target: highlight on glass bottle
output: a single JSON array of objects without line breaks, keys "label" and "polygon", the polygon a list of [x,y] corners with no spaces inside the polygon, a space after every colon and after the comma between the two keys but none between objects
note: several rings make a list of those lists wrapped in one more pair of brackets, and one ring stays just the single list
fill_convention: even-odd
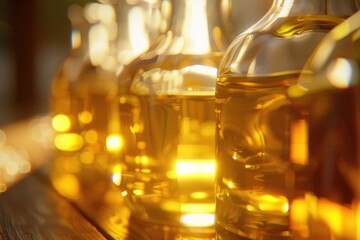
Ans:
[{"label": "highlight on glass bottle", "polygon": [[119,72],[118,98],[115,103],[121,123],[120,130],[124,140],[124,155],[120,187],[125,201],[136,217],[149,222],[176,226],[205,227],[203,231],[214,231],[208,227],[214,224],[214,180],[215,172],[214,149],[215,116],[214,111],[214,98],[217,69],[224,50],[227,46],[218,16],[219,0],[177,0],[171,2],[172,15],[170,27],[158,45],[135,60]]},{"label": "highlight on glass bottle", "polygon": [[291,200],[303,194],[302,190],[307,183],[307,171],[302,167],[308,160],[308,143],[306,139],[306,123],[302,120],[292,121],[296,116],[287,93],[289,87],[296,84],[305,63],[320,41],[332,28],[357,11],[359,4],[355,1],[295,0],[275,0],[268,13],[258,22],[236,38],[226,52],[219,68],[215,97],[216,105],[216,162],[217,166],[216,185],[216,217],[217,237],[223,240],[244,237],[251,239],[291,239],[289,216]]},{"label": "highlight on glass bottle", "polygon": [[[51,174],[51,181],[57,191],[70,199],[79,200],[92,192],[94,196],[101,197],[111,184],[110,175],[113,169],[118,169],[113,163],[110,153],[119,153],[122,145],[123,140],[118,135],[118,123],[109,121],[110,112],[109,103],[113,97],[112,92],[117,81],[115,72],[119,64],[126,64],[149,47],[157,32],[158,23],[152,19],[153,13],[157,10],[153,3],[142,1],[131,3],[120,0],[114,1],[89,2],[84,7],[76,5],[71,6],[68,12],[73,28],[71,35],[72,51],[69,57],[64,61],[52,83],[51,102],[51,108],[52,125],[55,131],[54,146],[57,151],[53,163]],[[151,35],[149,31],[149,17],[152,24]]]},{"label": "highlight on glass bottle", "polygon": [[299,79],[298,84],[291,87],[288,93],[293,103],[294,109],[298,114],[296,121],[300,119],[306,123],[308,144],[308,160],[302,164],[307,173],[307,183],[303,189],[304,195],[293,199],[291,206],[291,226],[297,239],[332,239],[336,240],[345,239],[360,239],[360,150],[360,41],[360,11],[346,20],[330,32],[322,41],[307,63]]}]

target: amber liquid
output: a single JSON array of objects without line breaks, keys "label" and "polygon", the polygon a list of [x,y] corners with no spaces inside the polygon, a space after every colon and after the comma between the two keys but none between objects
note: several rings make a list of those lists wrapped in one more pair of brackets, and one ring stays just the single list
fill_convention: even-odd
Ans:
[{"label": "amber liquid", "polygon": [[107,149],[106,142],[108,137],[112,132],[109,121],[110,114],[109,103],[111,99],[111,91],[115,86],[116,79],[114,74],[107,72],[100,72],[90,65],[84,69],[75,80],[71,81],[63,71],[54,79],[51,100],[51,107],[53,126],[56,131],[54,139],[54,146],[57,151],[53,163],[51,178],[53,184],[59,193],[73,200],[78,200],[89,197],[90,193],[95,197],[101,197],[103,192],[111,182],[110,166],[110,158]]},{"label": "amber liquid", "polygon": [[[219,239],[230,240],[242,237],[253,239],[289,239],[291,235],[289,224],[289,211],[291,198],[297,193],[296,185],[304,185],[306,170],[302,169],[299,173],[294,174],[294,165],[300,165],[307,160],[307,143],[295,137],[291,138],[291,134],[294,130],[299,138],[303,138],[306,127],[306,123],[296,115],[288,97],[288,88],[297,82],[300,71],[323,36],[344,19],[344,16],[336,16],[315,15],[311,16],[296,16],[279,18],[265,26],[266,30],[250,33],[248,38],[239,38],[236,46],[240,47],[246,44],[239,60],[234,60],[233,65],[224,62],[224,69],[220,69],[220,75],[217,81],[216,94],[216,107],[217,117],[216,144],[217,148],[216,159],[217,163],[216,198],[216,217]],[[227,57],[236,59],[236,48]],[[235,72],[244,71],[241,75]],[[254,73],[246,75],[246,71]],[[293,146],[299,149],[294,150]]]},{"label": "amber liquid", "polygon": [[266,237],[263,239],[280,239],[289,237],[288,219],[289,199],[293,187],[288,179],[291,174],[288,151],[289,120],[291,116],[291,106],[287,94],[288,87],[296,82],[299,74],[295,72],[278,76],[250,77],[246,78],[230,77],[218,81],[216,96],[217,129],[216,133],[217,143],[216,159],[217,163],[216,208],[217,223],[235,234],[255,239],[259,237]]},{"label": "amber liquid", "polygon": [[359,185],[360,155],[359,151],[360,137],[360,100],[359,96],[360,90],[359,86],[340,89],[326,89],[306,96],[301,107],[308,109],[309,141],[309,161],[306,165],[308,173],[308,187],[304,190],[305,196],[296,198],[291,204],[291,221],[295,239],[359,239],[360,190]]},{"label": "amber liquid", "polygon": [[[214,109],[214,93],[216,77],[216,67],[220,57],[209,56],[208,57],[200,56],[185,56],[165,57],[159,60],[159,68],[151,68],[134,78],[130,92],[121,97],[120,104],[122,131],[131,130],[124,134],[125,167],[122,172],[121,190],[134,215],[144,220],[163,224],[192,227],[208,227],[213,225],[215,204],[214,191],[215,162],[214,157],[215,114]],[[141,80],[136,82],[136,78]]]}]

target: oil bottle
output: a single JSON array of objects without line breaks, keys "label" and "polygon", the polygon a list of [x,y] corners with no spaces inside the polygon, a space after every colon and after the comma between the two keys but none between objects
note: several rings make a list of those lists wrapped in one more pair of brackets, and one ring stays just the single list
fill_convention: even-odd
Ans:
[{"label": "oil bottle", "polygon": [[[154,4],[140,1],[131,4],[125,1],[104,1],[86,4],[83,8],[76,6],[69,7],[69,17],[73,24],[72,39],[73,49],[71,54],[64,62],[52,83],[51,102],[51,110],[52,124],[55,131],[54,144],[56,151],[56,156],[53,163],[51,174],[51,181],[57,191],[69,199],[80,201],[88,199],[89,197],[101,199],[111,184],[111,176],[113,165],[111,153],[118,153],[121,146],[121,140],[118,136],[118,122],[109,122],[110,112],[109,103],[113,97],[112,92],[117,81],[116,74],[117,66],[126,64],[149,47],[151,40],[155,38],[157,22],[153,21],[151,34],[147,30],[150,26],[146,24],[152,17],[151,12],[155,12]],[[136,43],[130,42],[138,37]]]},{"label": "oil bottle", "polygon": [[120,186],[124,199],[135,217],[149,222],[179,227],[200,228],[205,232],[207,227],[213,232],[214,214],[214,182],[215,172],[214,149],[215,118],[214,107],[215,81],[220,60],[228,43],[217,10],[221,1],[215,0],[177,0],[171,2],[172,16],[170,22],[170,29],[162,37],[159,44],[136,59],[117,74],[119,80],[117,105],[121,124],[121,134],[125,140],[123,166]]},{"label": "oil bottle", "polygon": [[304,194],[295,198],[291,203],[291,226],[294,233],[294,239],[360,239],[359,229],[360,223],[360,190],[359,186],[360,156],[359,150],[360,138],[360,94],[360,12],[357,12],[335,28],[325,36],[306,64],[297,84],[291,87],[288,93],[295,111],[299,117],[295,119],[305,121],[307,126],[308,158],[302,165],[302,171],[307,170],[307,183],[302,189]]},{"label": "oil bottle", "polygon": [[[359,9],[358,1],[294,0],[274,0],[271,8],[264,17],[234,40],[225,54],[219,68],[215,94],[217,120],[216,139],[216,160],[217,164],[216,187],[216,222],[219,239],[237,239],[241,237],[252,239],[290,239],[289,214],[290,202],[298,194],[302,194],[300,186],[307,184],[303,180],[303,171],[295,172],[295,169],[307,159],[307,142],[305,141],[306,123],[292,121],[294,115],[287,92],[290,87],[296,84],[306,61],[319,42],[329,31]],[[300,145],[297,152],[290,153],[290,146]],[[291,138],[289,134],[297,129],[296,137]]]}]

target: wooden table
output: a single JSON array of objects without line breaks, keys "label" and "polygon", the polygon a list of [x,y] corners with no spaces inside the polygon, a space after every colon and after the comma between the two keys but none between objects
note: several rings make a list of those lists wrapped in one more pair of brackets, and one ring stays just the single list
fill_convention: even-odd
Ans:
[{"label": "wooden table", "polygon": [[[205,233],[198,229],[194,231],[186,228],[181,229],[167,226],[161,226],[141,221],[131,216],[129,209],[125,206],[119,190],[115,185],[110,185],[103,194],[94,194],[91,188],[84,198],[74,201],[64,197],[55,190],[49,180],[49,168],[52,158],[45,149],[36,149],[33,145],[34,141],[29,139],[29,133],[34,129],[29,129],[28,121],[6,127],[7,139],[7,144],[20,146],[28,150],[31,156],[31,161],[34,170],[23,176],[15,182],[4,192],[0,194],[0,239],[8,240],[37,239],[112,239],[143,240],[178,240],[182,239],[193,240],[201,239],[210,240],[214,239],[214,233]],[[21,140],[17,137],[21,136]]]}]

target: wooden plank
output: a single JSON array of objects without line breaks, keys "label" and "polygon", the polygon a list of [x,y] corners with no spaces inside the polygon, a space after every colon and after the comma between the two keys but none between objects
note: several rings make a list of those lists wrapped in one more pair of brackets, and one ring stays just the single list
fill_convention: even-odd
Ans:
[{"label": "wooden plank", "polygon": [[50,185],[47,179],[43,178],[39,172],[35,172],[20,181],[7,191],[0,195],[0,239],[6,240],[9,239],[77,239],[96,240],[107,239],[103,234],[76,209],[73,205],[56,193]]}]

